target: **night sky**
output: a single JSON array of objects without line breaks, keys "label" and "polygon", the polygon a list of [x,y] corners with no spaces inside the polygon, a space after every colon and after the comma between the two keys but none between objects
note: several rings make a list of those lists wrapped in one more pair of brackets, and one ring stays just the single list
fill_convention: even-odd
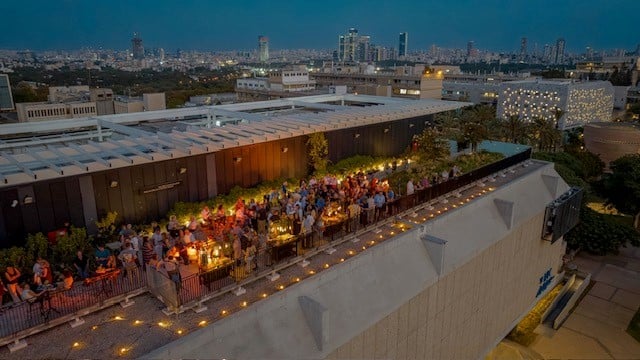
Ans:
[{"label": "night sky", "polygon": [[0,0],[0,48],[33,50],[95,48],[128,49],[133,32],[139,32],[147,48],[162,47],[169,51],[177,49],[212,50],[250,49],[256,48],[258,34],[269,36],[271,49],[315,48],[320,49],[336,48],[338,35],[346,32],[349,27],[356,27],[361,34],[371,35],[373,44],[397,47],[399,32],[409,32],[409,50],[427,49],[431,46],[466,48],[467,41],[474,40],[477,48],[499,51],[517,51],[522,36],[528,37],[529,51],[537,44],[540,52],[545,44],[553,44],[557,38],[564,37],[569,51],[583,51],[587,45],[597,50],[619,48],[633,50],[640,41],[637,16],[640,12],[640,0],[534,0],[487,0],[481,1],[461,0],[432,2],[423,0],[409,1],[354,0],[294,1],[270,0],[190,0]]}]

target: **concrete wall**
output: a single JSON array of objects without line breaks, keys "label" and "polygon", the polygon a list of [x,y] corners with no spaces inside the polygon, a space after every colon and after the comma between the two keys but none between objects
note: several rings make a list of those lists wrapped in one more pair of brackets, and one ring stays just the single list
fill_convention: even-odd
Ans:
[{"label": "concrete wall", "polygon": [[[151,358],[315,359],[321,358],[336,359],[468,359],[482,357],[511,329],[515,321],[535,304],[542,275],[549,270],[556,275],[565,248],[562,241],[551,244],[540,239],[545,206],[569,188],[556,174],[551,164],[543,165],[538,164],[539,168],[486,195],[456,210],[369,249],[365,252],[230,316],[146,355]],[[447,245],[428,245],[422,238],[425,234],[445,240]],[[503,206],[496,206],[496,201],[513,203],[506,213]]]}]

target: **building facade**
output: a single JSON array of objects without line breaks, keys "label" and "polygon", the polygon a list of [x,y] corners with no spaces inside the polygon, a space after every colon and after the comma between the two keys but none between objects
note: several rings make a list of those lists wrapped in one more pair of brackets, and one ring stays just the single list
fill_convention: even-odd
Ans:
[{"label": "building facade", "polygon": [[[506,119],[512,116],[518,116],[527,122],[532,122],[535,118],[540,117],[555,122],[558,129],[563,130],[581,126],[590,122],[610,121],[612,114],[614,102],[614,93],[612,85],[607,81],[577,82],[561,79],[563,80],[532,80],[505,82],[500,85],[500,90],[497,111],[498,118]],[[556,119],[558,115],[562,115],[560,119]]]},{"label": "building facade", "polygon": [[408,34],[407,32],[403,32],[399,34],[399,39],[398,56],[401,57],[406,57],[408,53]]},{"label": "building facade", "polygon": [[58,103],[36,102],[34,103],[17,103],[16,108],[19,122],[33,122],[50,120],[78,118],[93,116],[97,116],[97,107],[95,102],[80,102]]},{"label": "building facade", "polygon": [[338,39],[338,61],[345,62],[362,62],[371,60],[369,54],[370,54],[369,49],[370,36],[360,35],[358,34],[358,30],[351,27],[345,35],[340,35]]},{"label": "building facade", "polygon": [[142,358],[195,358],[204,357],[246,359],[266,358],[293,359],[482,359],[545,294],[562,279],[562,257],[565,251],[565,241],[548,242],[541,238],[548,205],[570,190],[549,163],[532,161],[527,170],[519,165],[517,178],[480,196],[475,200],[404,232],[301,282],[217,321],[213,325],[195,331],[148,354]]},{"label": "building facade", "polygon": [[15,108],[13,100],[12,95],[11,87],[8,75],[6,74],[0,74],[0,111],[4,111],[6,110],[10,111]]},{"label": "building facade", "polygon": [[599,156],[608,169],[611,162],[625,155],[632,154],[640,154],[640,126],[633,123],[613,122],[607,123],[591,123],[584,126],[584,141],[586,149],[590,152]]},{"label": "building facade", "polygon": [[261,62],[267,62],[269,59],[269,41],[268,37],[260,35],[259,37],[258,35],[258,60]]}]

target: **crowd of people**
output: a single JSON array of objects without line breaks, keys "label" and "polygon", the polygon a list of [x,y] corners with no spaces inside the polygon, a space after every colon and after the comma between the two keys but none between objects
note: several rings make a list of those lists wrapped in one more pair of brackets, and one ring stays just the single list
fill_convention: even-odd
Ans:
[{"label": "crowd of people", "polygon": [[[25,276],[15,267],[6,267],[0,286],[0,299],[6,292],[13,302],[18,302],[40,291],[52,288],[69,289],[75,280],[84,280],[94,275],[119,269],[133,282],[140,276],[139,271],[154,268],[179,283],[181,265],[187,265],[194,260],[189,256],[188,249],[199,244],[213,241],[219,249],[225,249],[226,256],[249,271],[257,266],[254,260],[257,252],[267,247],[274,236],[270,231],[275,224],[285,225],[276,227],[293,236],[302,236],[302,248],[312,247],[314,238],[322,237],[326,227],[333,223],[344,222],[348,231],[356,228],[359,224],[366,225],[389,215],[395,211],[394,205],[399,195],[383,176],[368,175],[361,172],[341,179],[333,175],[303,180],[294,186],[284,181],[279,189],[273,189],[257,201],[238,198],[229,215],[221,204],[214,210],[203,206],[198,218],[193,215],[186,224],[180,224],[175,216],[171,216],[165,228],[161,228],[158,223],[152,223],[152,233],[137,232],[131,224],[123,224],[118,234],[118,241],[97,244],[95,251],[88,256],[83,249],[78,249],[72,264],[54,278],[54,273],[48,261],[39,257],[33,265],[32,273]],[[403,195],[412,195],[418,190],[461,175],[460,169],[455,165],[449,171],[416,181],[412,179],[407,182]]]}]

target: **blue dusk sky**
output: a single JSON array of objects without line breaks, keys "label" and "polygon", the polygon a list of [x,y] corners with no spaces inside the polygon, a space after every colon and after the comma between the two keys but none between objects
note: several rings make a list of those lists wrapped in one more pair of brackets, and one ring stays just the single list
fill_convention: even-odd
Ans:
[{"label": "blue dusk sky", "polygon": [[128,49],[133,32],[139,32],[147,48],[161,47],[167,50],[226,50],[255,48],[259,34],[269,36],[271,49],[317,48],[328,49],[337,47],[337,37],[351,27],[357,28],[361,34],[370,35],[373,44],[397,47],[399,32],[409,32],[409,50],[426,50],[433,44],[442,47],[465,48],[468,41],[474,40],[476,48],[500,51],[517,51],[521,37],[527,37],[529,52],[536,46],[540,52],[545,44],[553,44],[559,36],[565,38],[568,51],[583,51],[587,45],[597,50],[619,48],[634,50],[640,41],[637,16],[640,12],[640,0],[496,0],[412,1],[352,0],[296,1],[268,0],[101,0],[0,0],[0,48],[37,50],[95,48]]}]

